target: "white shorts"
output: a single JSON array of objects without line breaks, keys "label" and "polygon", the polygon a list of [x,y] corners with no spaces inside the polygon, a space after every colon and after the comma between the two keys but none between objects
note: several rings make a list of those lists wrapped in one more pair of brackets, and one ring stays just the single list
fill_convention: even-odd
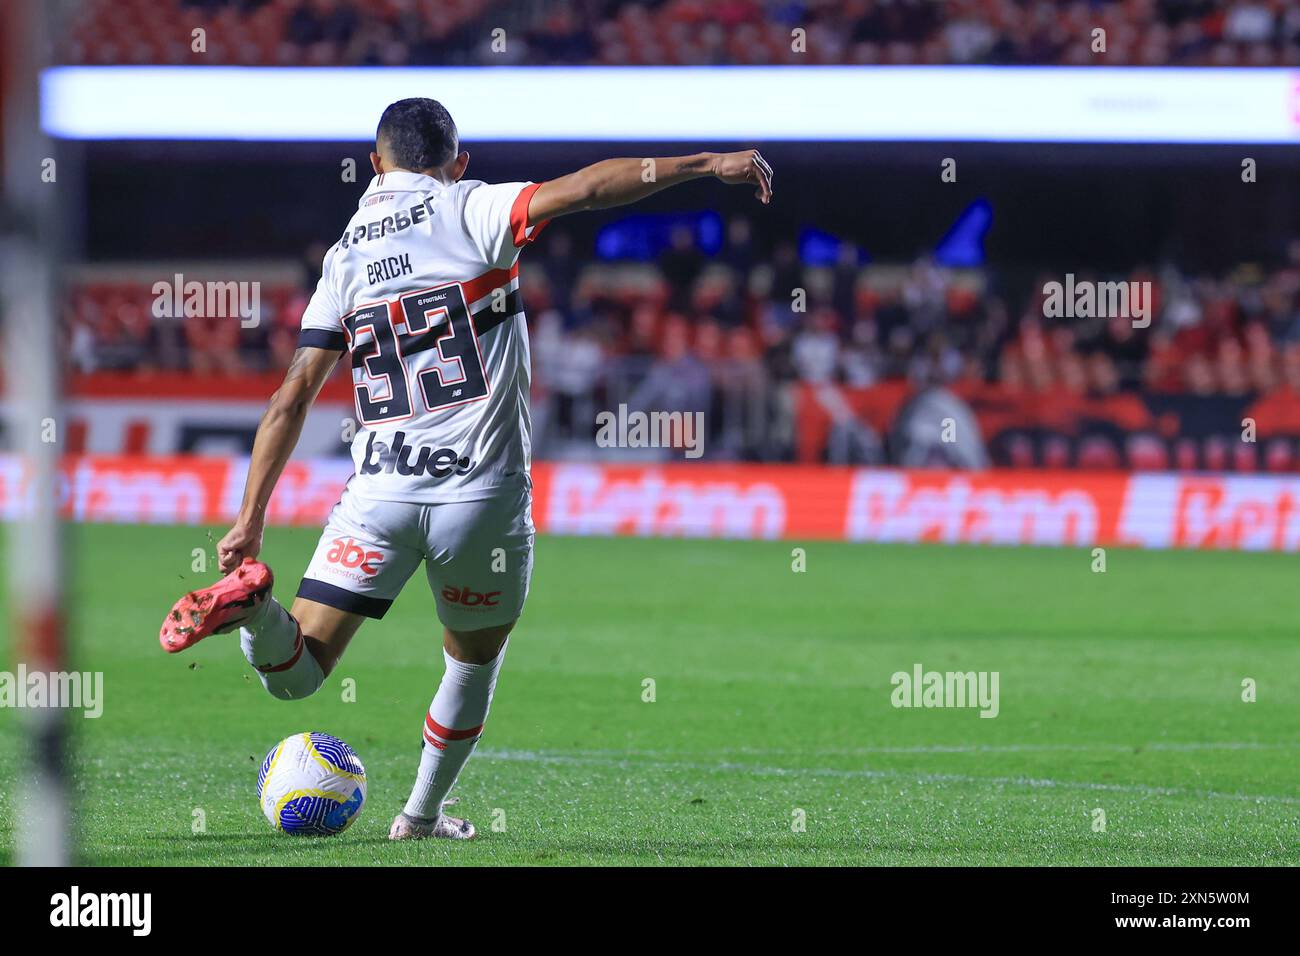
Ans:
[{"label": "white shorts", "polygon": [[509,624],[520,616],[527,596],[533,564],[534,527],[531,516],[531,492],[526,488],[479,500],[424,504],[363,498],[347,489],[333,510],[297,593],[300,597],[371,618],[381,618],[423,560],[442,624],[454,630],[472,630]]}]

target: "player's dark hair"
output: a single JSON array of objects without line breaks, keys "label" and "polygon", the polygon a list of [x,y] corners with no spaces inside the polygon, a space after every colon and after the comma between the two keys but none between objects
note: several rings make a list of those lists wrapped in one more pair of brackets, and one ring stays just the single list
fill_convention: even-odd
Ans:
[{"label": "player's dark hair", "polygon": [[391,161],[401,168],[418,171],[439,167],[452,159],[458,151],[458,132],[450,114],[442,104],[430,98],[408,98],[396,102],[387,107],[381,117],[375,139],[387,142]]}]

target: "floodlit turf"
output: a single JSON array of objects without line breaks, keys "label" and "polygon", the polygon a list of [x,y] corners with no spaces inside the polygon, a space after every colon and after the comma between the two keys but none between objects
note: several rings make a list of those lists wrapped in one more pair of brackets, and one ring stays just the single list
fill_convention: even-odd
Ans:
[{"label": "floodlit turf", "polygon": [[[78,719],[78,786],[85,860],[101,864],[729,864],[1300,864],[1300,601],[1296,557],[1270,555],[1109,551],[1107,573],[1092,573],[1090,551],[807,544],[807,573],[791,572],[791,543],[539,538],[532,597],[509,653],[485,737],[457,789],[463,811],[484,834],[472,844],[391,844],[384,838],[416,769],[422,718],[442,668],[432,601],[418,575],[384,621],[367,625],[323,690],[307,702],[283,703],[266,696],[228,635],[177,656],[163,654],[156,637],[162,614],[183,590],[214,579],[191,571],[192,548],[213,548],[207,529],[99,526],[74,529],[80,668],[105,672],[105,709],[101,720]],[[270,831],[254,799],[257,764],[278,738],[310,728],[338,735],[353,745],[369,769],[369,799],[358,823],[338,839],[295,839]],[[1000,714],[985,720],[969,709],[894,709],[890,676],[917,663],[929,670],[1000,672]],[[288,602],[317,537],[312,529],[269,531],[264,555],[278,573],[277,596]],[[0,794],[0,839],[8,855],[16,819],[13,775],[5,773]],[[0,711],[0,759],[12,767],[18,720]],[[1241,701],[1244,678],[1258,681],[1258,702]],[[345,678],[355,680],[356,703],[342,700]],[[654,702],[643,702],[645,681],[654,680]]]}]

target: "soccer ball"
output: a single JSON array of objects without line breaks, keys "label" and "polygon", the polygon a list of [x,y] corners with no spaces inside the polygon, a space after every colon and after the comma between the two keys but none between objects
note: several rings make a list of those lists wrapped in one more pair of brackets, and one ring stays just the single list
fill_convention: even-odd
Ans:
[{"label": "soccer ball", "polygon": [[327,836],[341,833],[357,818],[364,804],[366,792],[365,769],[357,755],[344,741],[325,733],[309,732],[293,735],[280,742],[267,755],[259,771],[257,789],[262,811],[274,828],[289,834]]}]

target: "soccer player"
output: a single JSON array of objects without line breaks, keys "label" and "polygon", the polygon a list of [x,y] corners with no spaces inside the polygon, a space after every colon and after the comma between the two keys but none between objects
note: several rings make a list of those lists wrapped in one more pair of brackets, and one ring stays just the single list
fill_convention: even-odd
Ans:
[{"label": "soccer player", "polygon": [[[242,651],[272,696],[286,700],[304,698],[319,689],[365,618],[379,619],[423,561],[444,631],[445,672],[427,713],[421,761],[410,798],[391,826],[390,839],[474,837],[474,825],[443,813],[444,801],[482,732],[510,634],[525,604],[533,562],[530,467],[529,344],[518,284],[519,253],[557,216],[632,203],[667,187],[707,175],[729,184],[752,184],[761,202],[771,202],[772,169],[756,150],[653,159],[612,158],[551,181],[490,184],[463,179],[469,160],[448,110],[432,99],[414,97],[391,104],[381,116],[371,161],[375,173],[345,231],[324,257],[322,276],[304,314],[298,349],[257,430],[243,500],[235,525],[217,544],[222,581],[179,599],[163,624],[159,639],[167,652],[182,651],[211,634],[240,630]],[[333,509],[289,611],[271,596],[273,575],[259,556],[268,501],[300,434],[307,411],[343,353],[349,353],[359,427],[351,448],[356,470]]]}]

